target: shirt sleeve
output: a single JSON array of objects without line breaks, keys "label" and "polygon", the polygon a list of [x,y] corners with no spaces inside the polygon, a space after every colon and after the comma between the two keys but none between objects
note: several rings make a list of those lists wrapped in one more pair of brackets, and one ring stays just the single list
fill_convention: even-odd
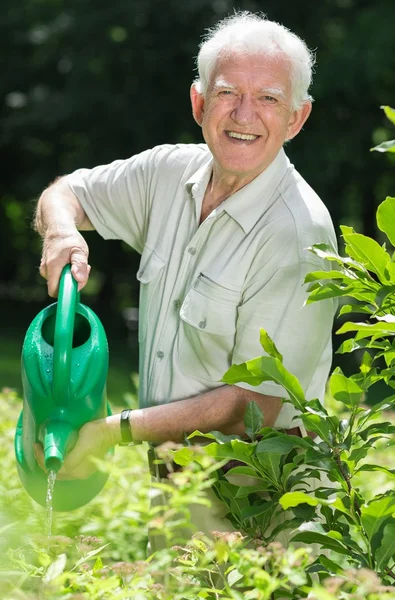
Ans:
[{"label": "shirt sleeve", "polygon": [[152,200],[150,194],[150,189],[155,167],[156,157],[160,149],[153,149],[142,153],[125,160],[117,160],[109,164],[96,167],[92,169],[80,169],[67,176],[70,187],[78,199],[92,224],[101,236],[105,239],[120,239],[141,253],[144,246]]},{"label": "shirt sleeve", "polygon": [[[274,273],[270,280],[263,282],[258,273],[252,278],[247,289],[248,298],[239,308],[236,339],[232,363],[237,364],[258,356],[266,355],[259,341],[261,327],[265,329],[276,345],[283,358],[284,366],[298,378],[305,393],[323,399],[326,381],[331,364],[331,333],[336,304],[335,300],[327,300],[305,305],[307,297],[306,287],[303,283],[306,273],[324,268],[311,261],[282,267]],[[264,394],[285,398],[287,394],[284,388],[273,382],[265,382],[255,387],[241,381],[238,386]],[[291,404],[285,403],[275,426],[289,427],[292,417],[297,413]]]}]

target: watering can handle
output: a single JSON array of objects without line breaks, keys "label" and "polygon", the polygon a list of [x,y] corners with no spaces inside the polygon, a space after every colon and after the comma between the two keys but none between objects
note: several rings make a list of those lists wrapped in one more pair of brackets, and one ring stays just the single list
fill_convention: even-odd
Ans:
[{"label": "watering can handle", "polygon": [[78,285],[71,273],[71,267],[68,263],[63,269],[60,279],[59,290],[56,315],[54,341],[53,368],[53,390],[54,402],[56,406],[64,407],[69,404],[70,394],[70,382],[71,368],[72,348],[76,307],[79,301]]}]

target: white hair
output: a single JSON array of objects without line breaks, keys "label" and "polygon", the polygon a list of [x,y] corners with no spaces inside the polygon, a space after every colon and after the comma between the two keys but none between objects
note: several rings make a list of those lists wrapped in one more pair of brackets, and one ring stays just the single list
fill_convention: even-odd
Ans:
[{"label": "white hair", "polygon": [[291,70],[292,108],[297,110],[307,101],[311,101],[312,97],[308,93],[312,78],[313,66],[315,62],[314,52],[310,51],[304,41],[284,26],[269,20],[263,15],[251,13],[247,11],[241,11],[218,22],[215,27],[209,29],[202,41],[197,59],[197,65],[199,76],[194,82],[197,92],[205,94],[209,86],[213,72],[219,59],[227,58],[236,53],[249,54],[261,54],[265,56],[279,56],[284,55],[290,60]]}]

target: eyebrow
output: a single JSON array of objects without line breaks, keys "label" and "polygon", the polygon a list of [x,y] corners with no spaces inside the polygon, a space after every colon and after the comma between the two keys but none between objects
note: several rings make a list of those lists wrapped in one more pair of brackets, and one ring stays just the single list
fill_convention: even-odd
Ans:
[{"label": "eyebrow", "polygon": [[236,89],[236,86],[227,82],[227,81],[223,79],[219,79],[214,82],[214,88],[221,88]]},{"label": "eyebrow", "polygon": [[279,96],[283,98],[285,98],[285,94],[283,90],[279,88],[264,88],[259,91],[267,95],[274,95]]}]

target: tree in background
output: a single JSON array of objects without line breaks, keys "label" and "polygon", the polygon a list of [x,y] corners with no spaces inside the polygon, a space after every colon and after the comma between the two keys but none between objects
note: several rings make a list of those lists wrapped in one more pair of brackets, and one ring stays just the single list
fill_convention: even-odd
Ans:
[{"label": "tree in background", "polygon": [[[193,61],[203,30],[234,10],[231,0],[186,0],[181,3],[174,0],[114,0],[110,3],[103,0],[4,0],[2,4],[0,55],[2,78],[0,83],[1,111],[0,157],[2,162],[0,228],[3,252],[0,257],[0,295],[18,296],[20,290],[30,289],[30,296],[45,299],[46,291],[38,274],[40,243],[30,226],[34,200],[46,185],[56,177],[82,166],[89,167],[124,157],[161,143],[201,141],[201,135],[190,114],[188,91],[195,74]],[[374,217],[380,198],[389,190],[394,179],[391,155],[384,161],[367,153],[368,148],[389,138],[391,133],[379,111],[380,104],[392,104],[395,74],[395,42],[392,25],[395,19],[394,0],[328,0],[318,3],[312,0],[290,4],[284,0],[241,0],[236,8],[267,12],[269,18],[280,21],[303,37],[309,46],[317,49],[317,72],[312,92],[316,100],[305,134],[291,143],[287,150],[294,163],[325,201],[335,221],[353,225],[369,235],[376,236]],[[114,311],[136,301],[137,288],[133,278],[139,257],[119,242],[102,243],[96,234],[88,234],[93,268],[91,292],[107,310]]]}]

